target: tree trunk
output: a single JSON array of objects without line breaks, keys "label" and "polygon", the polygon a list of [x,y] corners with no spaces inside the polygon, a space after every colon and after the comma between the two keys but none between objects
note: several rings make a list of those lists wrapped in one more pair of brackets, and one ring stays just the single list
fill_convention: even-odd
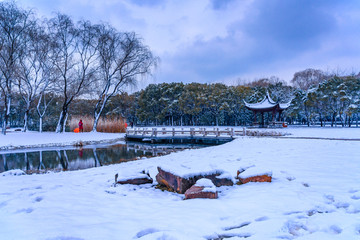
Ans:
[{"label": "tree trunk", "polygon": [[6,128],[9,120],[10,114],[11,98],[8,94],[4,99],[6,103],[4,109],[5,114],[3,122],[2,130],[2,134],[5,135],[6,135]]},{"label": "tree trunk", "polygon": [[348,123],[349,123],[348,126],[351,127],[351,117],[349,115],[348,120],[349,120]]},{"label": "tree trunk", "polygon": [[[92,132],[96,132],[97,130],[97,125],[100,117],[105,106],[107,102],[111,96],[111,95],[109,96],[105,95],[101,95],[98,100],[96,107],[95,105],[94,114],[94,122]],[[100,109],[99,106],[100,104],[101,103]],[[103,98],[103,102],[102,100]],[[99,109],[98,111],[98,107]]]},{"label": "tree trunk", "polygon": [[56,131],[54,132],[58,133],[62,133],[60,132],[64,129],[64,125],[67,113],[67,109],[63,109],[61,113],[60,114],[59,119],[56,129]]},{"label": "tree trunk", "polygon": [[29,163],[27,152],[24,153],[24,158],[26,165],[26,170],[29,171],[30,169],[30,161]]},{"label": "tree trunk", "polygon": [[7,162],[6,154],[4,154],[2,155],[4,166],[4,170],[7,171],[9,170]]},{"label": "tree trunk", "polygon": [[62,132],[65,132],[66,130],[66,124],[68,117],[68,113],[66,113],[65,118],[63,125],[63,129]]},{"label": "tree trunk", "polygon": [[40,149],[39,154],[39,162],[38,171],[39,169],[40,171],[43,164],[43,159],[42,152]]},{"label": "tree trunk", "polygon": [[6,115],[3,121],[2,130],[2,134],[5,135],[6,135],[6,119],[5,121]]},{"label": "tree trunk", "polygon": [[39,118],[39,132],[42,133],[42,124],[43,118],[41,115]]},{"label": "tree trunk", "polygon": [[322,116],[323,115],[319,114],[319,118],[321,126],[322,128],[323,126],[323,121]]},{"label": "tree trunk", "polygon": [[28,129],[28,119],[29,111],[30,111],[28,107],[25,111],[24,118],[24,123],[23,132],[26,132]]},{"label": "tree trunk", "polygon": [[341,113],[339,113],[341,124],[342,127],[344,127],[344,120]]}]

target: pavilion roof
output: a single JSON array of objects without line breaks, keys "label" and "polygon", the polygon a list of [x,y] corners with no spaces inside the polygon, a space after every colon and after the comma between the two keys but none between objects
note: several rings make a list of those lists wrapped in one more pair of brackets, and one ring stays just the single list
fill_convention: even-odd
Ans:
[{"label": "pavilion roof", "polygon": [[274,109],[279,110],[284,110],[290,106],[290,103],[291,101],[287,103],[280,103],[273,100],[268,93],[267,94],[263,100],[257,103],[248,103],[244,100],[245,105],[248,109],[252,110],[265,111],[270,111]]}]

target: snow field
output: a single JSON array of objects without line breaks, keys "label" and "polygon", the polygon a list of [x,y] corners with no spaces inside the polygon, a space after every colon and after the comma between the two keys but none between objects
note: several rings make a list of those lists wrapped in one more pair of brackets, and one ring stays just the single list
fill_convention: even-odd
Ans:
[{"label": "snow field", "polygon": [[[50,173],[41,175],[0,175],[0,226],[2,226],[2,238],[7,239],[188,239],[215,239],[221,237],[228,239],[309,239],[360,239],[360,141],[354,141],[241,137],[231,142],[223,145],[194,150],[187,150],[160,157],[71,172]],[[199,173],[219,170],[235,177],[237,170],[251,166],[248,170],[261,172],[268,171],[272,173],[273,183],[251,183],[218,188],[219,199],[201,199],[183,200],[184,195],[155,189],[153,185],[147,184],[141,186],[125,185],[113,185],[115,173],[119,173],[119,178],[137,173],[143,170],[148,171],[155,181],[158,166],[164,166],[184,174]],[[326,132],[325,136],[336,136]]]}]

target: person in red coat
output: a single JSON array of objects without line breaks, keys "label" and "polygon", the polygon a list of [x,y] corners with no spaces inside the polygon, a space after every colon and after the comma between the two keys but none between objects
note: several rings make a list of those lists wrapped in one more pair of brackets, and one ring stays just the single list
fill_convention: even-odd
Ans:
[{"label": "person in red coat", "polygon": [[81,118],[78,124],[79,128],[79,132],[83,132],[83,123]]}]

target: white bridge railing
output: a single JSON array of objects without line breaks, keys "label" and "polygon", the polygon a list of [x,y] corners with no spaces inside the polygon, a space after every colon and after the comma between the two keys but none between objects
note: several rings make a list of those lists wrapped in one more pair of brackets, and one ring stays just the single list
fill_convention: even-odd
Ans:
[{"label": "white bridge railing", "polygon": [[221,129],[216,127],[211,129],[203,128],[164,128],[145,128],[147,127],[141,128],[136,127],[134,128],[129,128],[126,130],[126,134],[128,137],[132,136],[155,137],[176,137],[174,136],[183,137],[227,137],[242,136],[246,136],[246,128],[239,129],[229,128]]}]

